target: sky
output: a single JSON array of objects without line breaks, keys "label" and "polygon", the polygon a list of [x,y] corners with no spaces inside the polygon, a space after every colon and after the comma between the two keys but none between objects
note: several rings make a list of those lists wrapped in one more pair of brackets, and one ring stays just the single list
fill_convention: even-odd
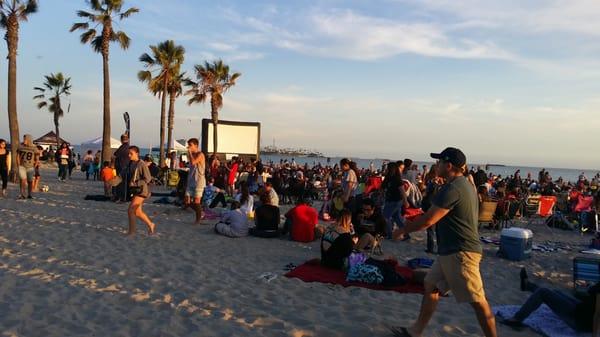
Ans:
[{"label": "sky", "polygon": [[[143,67],[138,58],[152,46],[170,38],[187,49],[184,69],[192,76],[193,65],[221,58],[242,76],[225,97],[220,119],[258,122],[262,123],[262,144],[315,149],[331,156],[425,160],[428,154],[452,145],[463,149],[470,162],[574,168],[599,169],[598,143],[600,92],[600,0],[495,0],[284,0],[278,1],[128,0],[125,5],[138,7],[141,12],[118,24],[133,40],[127,51],[111,46],[112,132],[115,138],[125,130],[121,114],[128,110],[132,119],[132,142],[144,147],[157,146],[159,131],[160,103],[135,76]],[[61,121],[61,135],[75,145],[102,135],[102,57],[79,42],[79,33],[67,32],[73,22],[77,22],[76,11],[87,7],[85,0],[40,0],[40,10],[21,25],[18,65],[18,108],[21,133],[30,133],[37,137],[53,129],[51,113],[36,108],[33,87],[42,84],[44,75],[61,71],[72,78],[71,110]],[[209,117],[209,104],[188,106],[184,96],[177,101],[174,138],[200,137],[201,119]],[[6,105],[7,61],[0,62],[0,138],[9,138]],[[7,52],[3,42],[0,53]]]}]

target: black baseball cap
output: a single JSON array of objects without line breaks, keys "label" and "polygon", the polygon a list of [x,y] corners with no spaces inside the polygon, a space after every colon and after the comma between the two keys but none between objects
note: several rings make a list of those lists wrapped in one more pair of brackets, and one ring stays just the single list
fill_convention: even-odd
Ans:
[{"label": "black baseball cap", "polygon": [[459,167],[463,167],[466,163],[466,157],[463,152],[459,149],[451,147],[445,149],[440,153],[431,153],[430,155],[432,158],[442,160],[446,162],[450,163],[454,166]]}]

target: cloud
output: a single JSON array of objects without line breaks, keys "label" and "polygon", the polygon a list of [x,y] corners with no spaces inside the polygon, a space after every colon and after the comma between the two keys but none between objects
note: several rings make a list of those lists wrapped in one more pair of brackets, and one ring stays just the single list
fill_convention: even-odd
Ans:
[{"label": "cloud", "polygon": [[425,23],[405,23],[393,20],[360,14],[352,10],[332,10],[325,11],[314,10],[297,16],[302,18],[296,27],[279,26],[256,17],[240,15],[229,9],[227,17],[234,22],[248,29],[255,30],[239,39],[256,44],[270,44],[276,47],[316,56],[371,61],[408,53],[432,57],[441,57],[465,59],[498,59],[505,60],[515,58],[512,54],[488,41],[477,41],[465,38],[455,38],[447,34],[443,26]]}]

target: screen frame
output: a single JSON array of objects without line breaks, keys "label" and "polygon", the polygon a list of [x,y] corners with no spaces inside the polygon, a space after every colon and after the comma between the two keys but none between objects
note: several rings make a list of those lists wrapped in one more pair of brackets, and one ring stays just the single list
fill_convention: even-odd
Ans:
[{"label": "screen frame", "polygon": [[[218,125],[220,124],[230,126],[237,126],[256,127],[257,131],[257,147],[255,153],[233,153],[217,152],[218,157],[224,157],[229,154],[238,155],[242,157],[246,157],[255,158],[256,160],[260,160],[261,130],[261,124],[258,122],[249,122],[233,121],[219,120]],[[212,125],[212,119],[202,119],[201,147],[202,152],[209,154],[213,153],[208,151],[209,135],[208,133],[209,129],[209,125]]]}]

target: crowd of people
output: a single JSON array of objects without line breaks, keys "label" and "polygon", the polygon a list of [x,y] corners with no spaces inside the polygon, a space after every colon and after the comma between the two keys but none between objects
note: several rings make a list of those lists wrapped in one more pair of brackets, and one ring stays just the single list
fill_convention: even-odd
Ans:
[{"label": "crowd of people", "polygon": [[[158,167],[150,156],[141,157],[139,148],[129,144],[128,134],[121,136],[122,145],[115,151],[111,161],[100,163],[101,154],[88,151],[82,158],[74,153],[67,143],[51,154],[42,151],[33,144],[29,135],[25,136],[16,156],[20,185],[20,198],[31,198],[39,182],[39,168],[41,160],[53,158],[58,166],[58,180],[66,181],[78,163],[87,179],[103,181],[105,196],[116,202],[129,202],[127,235],[134,236],[138,219],[145,224],[150,235],[156,232],[157,226],[142,209],[143,205],[151,195],[153,185],[170,185],[183,206],[194,211],[194,225],[206,224],[205,214],[219,206],[221,216],[214,226],[215,233],[232,238],[251,236],[266,238],[286,238],[300,242],[320,241],[322,266],[354,272],[350,262],[352,254],[372,255],[384,240],[409,240],[411,232],[427,231],[427,252],[439,255],[424,280],[424,298],[418,318],[412,326],[395,328],[397,336],[421,336],[441,296],[451,291],[459,303],[471,303],[485,336],[496,336],[495,319],[487,302],[479,268],[482,252],[479,236],[479,204],[491,200],[524,200],[532,194],[551,195],[568,194],[571,205],[580,197],[593,197],[597,202],[599,194],[600,175],[589,180],[583,173],[575,183],[553,178],[543,169],[535,180],[529,173],[524,179],[519,171],[508,177],[490,175],[481,168],[468,170],[465,154],[454,147],[432,155],[437,162],[430,167],[417,165],[410,159],[384,163],[383,167],[358,168],[357,164],[346,158],[333,165],[301,165],[283,159],[278,163],[236,157],[223,161],[215,155],[208,157],[199,149],[198,138],[187,140],[187,154],[169,154],[164,167]],[[518,329],[526,317],[542,303],[549,303],[552,310],[559,298],[575,307],[580,302],[568,301],[547,289],[532,288],[526,279],[522,290],[534,290],[534,294],[514,317],[501,322]],[[0,140],[0,176],[2,180],[2,195],[6,195],[8,175],[12,165],[5,141]],[[586,301],[588,318],[584,324],[565,315],[565,320],[576,329],[598,331],[596,309]],[[281,205],[292,204],[286,212],[282,212]],[[589,297],[595,300],[596,292],[591,292]],[[376,266],[385,269],[379,261]]]}]

